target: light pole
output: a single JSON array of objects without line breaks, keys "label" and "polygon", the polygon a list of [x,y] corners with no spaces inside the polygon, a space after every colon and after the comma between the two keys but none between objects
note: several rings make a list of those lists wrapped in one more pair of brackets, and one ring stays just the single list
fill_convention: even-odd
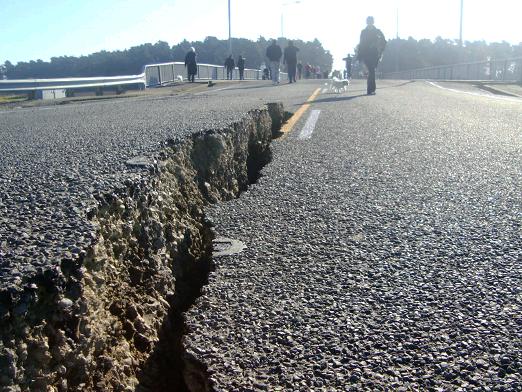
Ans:
[{"label": "light pole", "polygon": [[399,9],[397,6],[396,13],[396,38],[399,39]]},{"label": "light pole", "polygon": [[284,7],[293,4],[297,4],[301,3],[301,0],[294,0],[296,1],[285,2],[287,3],[282,3],[281,16],[281,36],[283,39],[284,35],[284,28],[283,30],[284,22],[284,15],[283,17],[284,11]]},{"label": "light pole", "polygon": [[461,0],[460,3],[460,29],[459,40],[459,44],[462,48],[463,42],[463,1],[465,0]]},{"label": "light pole", "polygon": [[232,54],[232,49],[231,32],[231,3],[230,5],[231,0],[228,0],[228,22],[229,40],[229,54]]},{"label": "light pole", "polygon": [[396,14],[396,46],[397,44],[395,67],[395,72],[399,72],[399,64],[400,60],[399,58],[400,54],[400,50],[399,31],[399,8],[397,5]]}]

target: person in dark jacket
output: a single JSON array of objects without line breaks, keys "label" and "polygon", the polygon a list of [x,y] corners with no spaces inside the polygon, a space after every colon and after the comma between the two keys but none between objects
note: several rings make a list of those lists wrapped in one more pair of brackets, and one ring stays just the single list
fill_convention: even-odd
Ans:
[{"label": "person in dark jacket", "polygon": [[358,48],[358,59],[364,63],[368,69],[367,88],[367,95],[375,95],[376,86],[375,77],[375,71],[384,50],[386,43],[384,35],[381,31],[374,26],[374,18],[370,16],[366,19],[367,27],[361,31],[360,42]]},{"label": "person in dark jacket", "polygon": [[282,52],[281,48],[274,39],[271,44],[266,51],[266,55],[269,61],[272,80],[273,84],[279,84],[280,80],[279,70],[280,62],[282,56]]},{"label": "person in dark jacket", "polygon": [[237,65],[239,72],[239,78],[240,80],[244,80],[245,59],[240,55],[239,56],[237,61]]},{"label": "person in dark jacket", "polygon": [[299,49],[293,45],[293,43],[290,39],[287,46],[284,51],[284,61],[287,65],[289,83],[296,82],[296,73],[297,57],[297,53]]},{"label": "person in dark jacket", "polygon": [[342,58],[345,62],[346,67],[345,70],[345,79],[351,79],[352,73],[352,57],[349,53],[346,58]]},{"label": "person in dark jacket", "polygon": [[191,47],[188,53],[186,54],[185,59],[185,67],[187,68],[188,78],[190,82],[194,82],[195,76],[197,73],[197,68],[196,55],[194,47]]},{"label": "person in dark jacket", "polygon": [[226,67],[227,76],[227,80],[232,80],[233,76],[233,72],[235,65],[235,63],[232,57],[232,55],[228,55],[230,56],[225,60],[224,66]]}]

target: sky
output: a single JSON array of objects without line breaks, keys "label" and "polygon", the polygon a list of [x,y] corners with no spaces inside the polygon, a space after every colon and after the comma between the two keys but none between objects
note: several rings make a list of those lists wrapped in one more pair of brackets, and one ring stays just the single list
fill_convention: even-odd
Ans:
[{"label": "sky", "polygon": [[[0,64],[7,60],[14,62],[42,59],[47,62],[51,57],[84,55],[103,50],[121,50],[148,42],[167,41],[171,46],[185,39],[191,41],[202,40],[208,35],[228,39],[228,0],[0,0]],[[341,59],[348,53],[352,53],[368,15],[374,16],[376,26],[381,29],[387,38],[393,38],[398,34],[400,38],[433,39],[439,36],[450,39],[459,39],[460,0],[231,0],[231,28],[233,37],[255,39],[261,36],[268,38],[281,37],[281,28],[285,37],[307,40],[319,39],[334,56],[334,68],[343,68]],[[464,0],[463,25],[463,41],[484,40],[488,42],[506,41],[515,44],[522,42],[522,0]]]}]

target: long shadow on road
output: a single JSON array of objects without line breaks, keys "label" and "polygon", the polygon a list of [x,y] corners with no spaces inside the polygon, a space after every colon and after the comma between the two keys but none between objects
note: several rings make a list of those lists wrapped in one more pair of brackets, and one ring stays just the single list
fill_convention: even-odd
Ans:
[{"label": "long shadow on road", "polygon": [[238,90],[244,90],[255,89],[260,88],[273,87],[273,86],[270,81],[269,82],[268,80],[266,84],[254,85],[249,85],[236,87],[230,88],[226,88],[227,91]]},{"label": "long shadow on road", "polygon": [[349,101],[358,98],[368,96],[365,94],[359,94],[361,95],[345,96],[328,97],[324,98],[316,99],[312,101],[307,101],[293,105],[296,106],[300,106],[304,104],[319,103],[332,102],[336,102]]},{"label": "long shadow on road", "polygon": [[[353,90],[350,92],[355,93],[359,92],[360,94],[356,95],[346,96],[342,96],[328,97],[316,99],[313,102],[314,103],[336,102],[349,101],[358,98],[367,96],[368,95],[362,92],[366,91],[362,89],[360,90]],[[407,81],[402,83],[389,86],[381,87],[378,88],[377,91],[385,89],[402,87],[402,86],[415,82],[413,81]],[[308,103],[313,103],[307,100],[306,102],[295,105],[298,106]]]},{"label": "long shadow on road", "polygon": [[361,94],[359,95],[349,96],[329,97],[317,99],[314,100],[313,103],[330,102],[336,102],[349,101],[358,98],[366,96],[366,94]]}]

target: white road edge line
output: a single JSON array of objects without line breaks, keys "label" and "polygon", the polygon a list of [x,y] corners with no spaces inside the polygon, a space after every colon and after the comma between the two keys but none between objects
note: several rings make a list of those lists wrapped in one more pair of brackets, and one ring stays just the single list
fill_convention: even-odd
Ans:
[{"label": "white road edge line", "polygon": [[303,128],[298,136],[299,139],[310,139],[314,130],[321,111],[319,110],[312,110]]},{"label": "white road edge line", "polygon": [[518,102],[518,103],[522,102],[522,100],[518,98],[507,97],[492,95],[477,93],[459,90],[450,88],[444,87],[435,82],[427,81],[427,83],[431,85],[440,89],[457,93],[475,96],[483,97],[487,98],[507,101],[512,102]]}]

